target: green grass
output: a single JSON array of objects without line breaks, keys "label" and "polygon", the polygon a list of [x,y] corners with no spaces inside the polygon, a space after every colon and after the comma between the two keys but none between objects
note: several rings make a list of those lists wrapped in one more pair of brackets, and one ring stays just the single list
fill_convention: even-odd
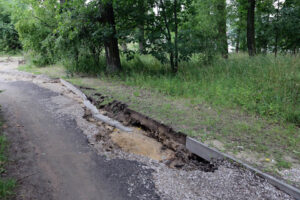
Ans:
[{"label": "green grass", "polygon": [[300,125],[300,57],[280,56],[276,59],[272,56],[259,56],[252,58],[242,55],[234,55],[227,60],[221,59],[217,60],[210,66],[202,66],[195,61],[181,64],[179,73],[176,75],[171,74],[166,67],[162,65],[152,58],[148,57],[138,57],[131,61],[123,64],[125,71],[118,77],[126,84],[132,86],[137,86],[157,91],[166,95],[175,97],[188,98],[195,104],[200,104],[204,102],[214,105],[221,106],[228,108],[238,108],[248,112],[267,117],[270,119],[280,122],[285,121]]},{"label": "green grass", "polygon": [[[12,195],[14,194],[13,191],[15,187],[16,183],[16,181],[12,179],[3,178],[2,175],[5,171],[5,165],[7,161],[6,153],[7,147],[7,141],[5,137],[5,135],[4,137],[0,131],[0,199],[6,199]],[[0,130],[2,126],[2,122],[0,122]]]},{"label": "green grass", "polygon": [[[228,60],[221,59],[217,59],[210,65],[203,65],[194,58],[189,63],[181,63],[179,72],[175,75],[171,73],[170,68],[149,56],[137,56],[131,61],[122,60],[123,71],[117,76],[109,77],[109,79],[120,80],[127,85],[150,89],[161,93],[170,96],[190,99],[193,104],[200,104],[204,102],[214,105],[230,108],[236,108],[268,118],[277,122],[290,122],[300,126],[300,56],[280,55],[276,58],[272,55],[261,55],[251,58],[243,54],[232,54]],[[80,63],[76,65],[67,65],[68,72],[73,71],[81,73],[86,72],[102,77],[107,77],[103,71],[105,66],[102,58],[100,66],[96,66],[86,58]]]}]

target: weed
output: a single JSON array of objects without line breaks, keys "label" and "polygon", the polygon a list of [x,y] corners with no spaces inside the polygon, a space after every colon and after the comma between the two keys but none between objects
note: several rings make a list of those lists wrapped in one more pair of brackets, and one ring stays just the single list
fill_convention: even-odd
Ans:
[{"label": "weed", "polygon": [[1,199],[5,199],[14,194],[13,191],[14,187],[15,189],[16,184],[15,180],[6,180],[0,179],[0,195]]},{"label": "weed", "polygon": [[1,135],[0,136],[0,199],[5,199],[7,198],[13,194],[13,190],[15,186],[15,180],[11,179],[5,179],[1,178],[1,174],[4,172],[5,172],[4,164],[6,163],[7,159],[5,153],[7,146],[7,142],[5,137]]},{"label": "weed", "polygon": [[277,159],[276,167],[279,169],[289,169],[292,167],[292,163],[289,162],[281,159],[280,159],[278,161]]}]

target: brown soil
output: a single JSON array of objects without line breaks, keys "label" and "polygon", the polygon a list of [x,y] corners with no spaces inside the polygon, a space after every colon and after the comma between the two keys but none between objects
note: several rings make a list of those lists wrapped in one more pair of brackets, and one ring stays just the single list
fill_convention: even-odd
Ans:
[{"label": "brown soil", "polygon": [[136,129],[135,128],[134,132],[129,133],[120,131],[116,131],[111,134],[111,137],[112,141],[120,147],[127,152],[133,153],[139,155],[145,156],[158,161],[168,160],[174,157],[174,152],[169,149],[165,148],[162,144],[158,142],[154,139],[147,136],[141,133],[143,131]]}]

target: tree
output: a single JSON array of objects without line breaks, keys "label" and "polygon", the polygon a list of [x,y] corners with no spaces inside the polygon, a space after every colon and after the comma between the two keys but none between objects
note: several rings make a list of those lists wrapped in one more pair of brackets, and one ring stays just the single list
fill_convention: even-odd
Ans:
[{"label": "tree", "polygon": [[280,4],[279,0],[277,0],[276,16],[275,29],[275,42],[274,53],[276,58],[277,56],[278,47],[279,33],[279,29],[278,25],[280,24],[278,24],[279,18],[279,14]]},{"label": "tree", "polygon": [[224,58],[228,58],[228,46],[226,30],[226,18],[227,20],[226,13],[226,0],[217,0],[216,3],[217,12],[217,16],[218,24],[217,22],[218,30],[218,37],[219,41],[218,43],[220,52]]},{"label": "tree", "polygon": [[[172,3],[171,1],[159,0],[159,6],[160,10],[159,12],[162,18],[160,19],[163,21],[165,30],[165,34],[167,42],[167,47],[169,55],[170,63],[172,70],[175,74],[178,70],[178,18],[177,14],[178,10],[178,5],[177,0],[176,0]],[[175,34],[175,43],[172,43],[172,27]]]},{"label": "tree", "polygon": [[114,13],[113,2],[111,1],[107,1],[100,5],[100,10],[102,14],[102,19],[101,19],[104,24],[109,30],[104,43],[105,47],[105,51],[107,67],[107,71],[111,73],[115,73],[121,70],[121,66],[120,57],[119,53],[118,40],[116,36],[116,26]]},{"label": "tree", "polygon": [[300,1],[296,0],[287,0],[283,3],[281,11],[280,12],[280,18],[278,21],[279,32],[280,32],[279,44],[282,50],[286,51],[290,51],[291,53],[295,54],[299,52],[300,46]]},{"label": "tree", "polygon": [[184,22],[181,28],[180,38],[182,42],[182,46],[180,46],[181,53],[184,51],[185,59],[192,55],[197,55],[202,62],[208,63],[212,61],[215,55],[221,53],[226,59],[228,50],[226,27],[227,16],[226,11],[226,5],[225,1],[219,0],[204,0],[200,1],[193,1],[192,3],[186,11],[187,15],[184,19]]},{"label": "tree", "polygon": [[55,0],[41,1],[26,0],[22,1],[16,1],[17,3],[14,8],[13,17],[15,22],[15,26],[17,31],[24,50],[29,52],[32,56],[32,60],[35,64],[40,65],[44,65],[51,64],[55,63],[56,59],[56,55],[54,51],[55,41],[56,35],[54,32],[58,25],[56,18],[56,16],[59,11],[57,8],[59,7],[59,2]]},{"label": "tree", "polygon": [[142,55],[144,53],[145,39],[145,18],[147,10],[147,7],[146,2],[148,1],[142,0],[138,0],[138,4],[137,9],[138,7],[139,16],[137,20],[138,30],[138,35],[139,51]]},{"label": "tree", "polygon": [[14,25],[11,19],[11,10],[7,1],[1,1],[0,4],[0,52],[7,52],[5,53],[14,52],[20,50],[21,50],[21,45],[19,41],[19,37]]},{"label": "tree", "polygon": [[231,30],[229,34],[229,38],[231,41],[231,45],[236,47],[235,48],[235,50],[237,54],[240,50],[245,51],[247,48],[246,39],[246,31],[247,23],[246,25],[247,17],[247,1],[243,0],[232,0],[229,2],[228,9],[228,15],[227,13],[229,24],[230,30]]},{"label": "tree", "polygon": [[184,0],[157,0],[155,3],[157,14],[152,15],[152,20],[148,20],[146,36],[148,43],[145,50],[155,57],[163,63],[169,62],[172,70],[175,74],[178,70],[180,56],[185,57],[185,52],[181,51],[180,46],[181,42],[179,36],[181,31],[181,27],[183,20],[184,15],[188,8],[188,1]]},{"label": "tree", "polygon": [[256,29],[255,30],[256,34],[256,38],[255,43],[257,53],[263,53],[265,54],[271,49],[273,37],[272,23],[273,23],[271,15],[272,16],[274,13],[274,8],[273,3],[274,5],[274,0],[258,0],[256,4],[256,14],[255,25]]},{"label": "tree", "polygon": [[255,43],[255,28],[254,24],[255,18],[255,0],[248,0],[248,4],[247,21],[247,43],[249,56],[253,56],[256,54]]}]

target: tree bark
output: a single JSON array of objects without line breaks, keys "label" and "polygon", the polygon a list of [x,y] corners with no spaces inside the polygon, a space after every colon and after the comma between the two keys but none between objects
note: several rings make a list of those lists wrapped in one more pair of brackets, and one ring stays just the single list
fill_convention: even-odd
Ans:
[{"label": "tree bark", "polygon": [[[267,54],[268,50],[268,44],[270,42],[266,39],[264,39],[263,50],[263,52],[262,50],[263,54]],[[270,15],[268,12],[267,19],[267,24],[271,23],[270,22]]]},{"label": "tree bark", "polygon": [[[162,9],[162,13],[164,20],[166,31],[166,38],[169,45],[172,46],[172,38],[171,31],[169,25],[169,23],[167,19],[165,6],[163,0],[160,0],[160,4]],[[173,72],[175,71],[174,58],[174,51],[172,47],[169,52],[170,56],[170,62],[171,68]]]},{"label": "tree bark", "polygon": [[119,52],[118,41],[116,37],[116,31],[115,24],[114,11],[113,6],[111,1],[107,1],[103,6],[103,10],[102,17],[103,22],[111,29],[111,33],[107,36],[106,40],[104,43],[105,48],[106,62],[107,66],[106,68],[108,73],[115,73],[121,70],[121,65]]},{"label": "tree bark", "polygon": [[255,12],[255,0],[248,0],[248,5],[247,22],[247,43],[249,56],[254,56],[256,54],[255,43],[255,28],[254,24]]},{"label": "tree bark", "polygon": [[237,31],[236,42],[236,48],[235,49],[236,53],[239,53],[240,39],[240,29],[239,27]]},{"label": "tree bark", "polygon": [[174,16],[175,30],[174,47],[174,61],[175,59],[173,71],[175,73],[177,73],[178,69],[178,61],[179,63],[178,58],[179,57],[178,50],[178,26],[177,9],[178,9],[177,6],[177,0],[174,0]]},{"label": "tree bark", "polygon": [[140,14],[138,21],[138,27],[139,35],[138,39],[139,45],[139,50],[140,54],[142,54],[144,53],[145,43],[145,18],[147,11],[147,4],[145,0],[139,0],[138,3],[138,11]]},{"label": "tree bark", "polygon": [[228,46],[226,30],[226,0],[218,0],[217,8],[218,10],[218,29],[219,47],[220,51],[223,57],[223,58],[227,59],[228,57]]},{"label": "tree bark", "polygon": [[145,42],[144,31],[144,24],[140,24],[139,27],[139,35],[140,33],[139,38],[139,51],[142,55],[144,52],[144,46]]},{"label": "tree bark", "polygon": [[277,4],[276,15],[276,19],[275,34],[275,46],[274,51],[275,57],[277,57],[278,45],[278,29],[279,13],[279,0],[277,0]]}]

